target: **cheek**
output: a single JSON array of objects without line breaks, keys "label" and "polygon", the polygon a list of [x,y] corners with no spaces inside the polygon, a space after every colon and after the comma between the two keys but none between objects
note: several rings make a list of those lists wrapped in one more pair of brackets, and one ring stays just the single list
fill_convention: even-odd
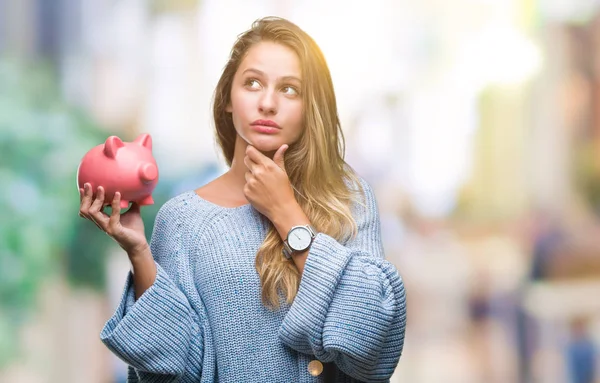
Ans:
[{"label": "cheek", "polygon": [[294,123],[291,124],[294,126],[293,132],[296,138],[300,136],[302,132],[303,128],[303,110],[301,105],[299,106],[294,106],[290,111],[290,121]]},{"label": "cheek", "polygon": [[246,119],[246,116],[248,108],[248,100],[244,99],[244,98],[237,95],[232,94],[231,108],[232,118],[237,131],[239,129]]}]

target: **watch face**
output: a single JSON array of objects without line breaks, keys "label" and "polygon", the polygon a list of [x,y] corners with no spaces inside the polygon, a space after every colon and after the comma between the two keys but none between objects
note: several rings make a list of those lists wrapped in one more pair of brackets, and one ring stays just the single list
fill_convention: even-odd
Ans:
[{"label": "watch face", "polygon": [[310,246],[311,240],[311,234],[307,228],[302,227],[298,227],[293,229],[290,233],[288,237],[288,243],[291,248],[296,251],[300,251],[304,250]]}]

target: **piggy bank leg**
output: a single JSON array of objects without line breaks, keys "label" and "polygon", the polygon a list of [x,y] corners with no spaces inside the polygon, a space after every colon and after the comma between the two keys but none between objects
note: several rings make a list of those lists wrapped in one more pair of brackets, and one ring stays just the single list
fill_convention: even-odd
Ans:
[{"label": "piggy bank leg", "polygon": [[130,203],[130,202],[125,200],[121,200],[120,203],[120,208],[123,209],[128,208]]},{"label": "piggy bank leg", "polygon": [[154,204],[154,202],[152,196],[148,196],[146,197],[140,201],[139,200],[139,205],[150,205]]}]

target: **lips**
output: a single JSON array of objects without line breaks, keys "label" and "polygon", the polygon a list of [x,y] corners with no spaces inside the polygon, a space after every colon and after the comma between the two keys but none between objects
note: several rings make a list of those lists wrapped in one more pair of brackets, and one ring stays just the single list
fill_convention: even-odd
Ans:
[{"label": "lips", "polygon": [[275,128],[280,129],[280,126],[275,122],[271,120],[267,120],[259,119],[261,120],[257,120],[251,123],[252,126],[261,126]]}]

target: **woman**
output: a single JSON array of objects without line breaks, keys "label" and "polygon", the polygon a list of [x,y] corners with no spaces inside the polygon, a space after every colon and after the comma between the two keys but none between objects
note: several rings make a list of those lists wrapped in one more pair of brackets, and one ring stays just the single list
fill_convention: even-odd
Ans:
[{"label": "woman", "polygon": [[121,216],[119,193],[115,195],[110,216],[102,212],[104,192],[100,186],[94,196],[88,184],[82,192],[80,213],[117,241],[127,253],[132,264],[121,303],[100,334],[107,347],[129,365],[129,382],[324,382],[388,381],[398,363],[403,346],[406,319],[404,286],[395,268],[384,259],[377,206],[371,187],[343,162],[343,141],[331,77],[324,58],[316,43],[299,27],[281,18],[267,18],[256,21],[237,41],[215,91],[214,116],[218,141],[230,171],[199,189],[176,196],[163,205],[157,215],[150,245],[146,242],[138,204]]}]

